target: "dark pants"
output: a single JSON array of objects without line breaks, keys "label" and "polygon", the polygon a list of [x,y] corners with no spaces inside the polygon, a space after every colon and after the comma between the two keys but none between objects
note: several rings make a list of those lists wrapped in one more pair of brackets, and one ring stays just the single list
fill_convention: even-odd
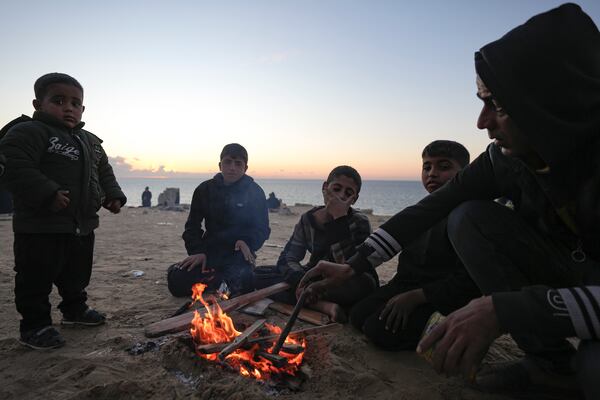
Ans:
[{"label": "dark pants", "polygon": [[[484,294],[517,290],[523,287],[538,284],[559,288],[585,284],[591,279],[597,283],[597,278],[591,276],[598,273],[598,263],[592,260],[581,263],[575,262],[571,256],[571,250],[559,241],[546,235],[541,235],[515,213],[509,209],[492,202],[472,201],[464,203],[451,213],[448,220],[448,235],[459,257],[474,280]],[[558,366],[568,364],[575,350],[565,340],[531,335],[513,335],[516,342],[526,353],[546,360]],[[598,342],[591,342],[580,347],[578,356],[581,380],[597,386],[583,389],[597,390],[600,381],[588,378],[590,374],[597,374],[599,346]],[[593,369],[587,369],[591,363],[597,363]]]},{"label": "dark pants", "polygon": [[230,291],[232,297],[248,292],[252,290],[252,265],[245,260],[241,251],[232,251],[229,253],[213,254],[209,253],[207,256],[207,266],[215,270],[210,273],[203,273],[200,266],[195,267],[190,271],[178,268],[178,264],[174,264],[169,267],[167,273],[167,281],[169,290],[173,296],[180,297],[190,297],[192,293],[192,286],[197,283],[202,283],[207,284],[207,291],[214,291],[218,289],[223,281],[226,283]]},{"label": "dark pants", "polygon": [[[330,289],[328,289],[322,300],[333,302],[343,307],[350,307],[373,292],[378,284],[373,276],[369,274],[363,273],[348,280],[341,286]],[[257,267],[254,274],[254,288],[260,289],[285,281],[285,276],[277,266],[265,266],[261,267]],[[296,301],[295,291],[297,282],[296,281],[290,290],[270,296],[273,300],[295,305]]]},{"label": "dark pants", "polygon": [[400,294],[420,287],[413,282],[404,282],[393,279],[390,283],[378,289],[372,294],[355,305],[352,309],[350,316],[350,321],[354,327],[360,330],[376,345],[387,350],[414,350],[420,338],[426,323],[433,312],[436,311],[432,304],[428,303],[420,305],[413,310],[409,317],[406,328],[399,330],[395,333],[385,328],[385,320],[380,320],[379,317],[387,303],[391,298]]},{"label": "dark pants", "polygon": [[14,243],[15,269],[15,300],[17,311],[23,316],[20,325],[20,332],[41,328],[52,324],[49,297],[53,283],[57,287],[62,300],[58,307],[63,314],[71,315],[78,314],[86,310],[87,294],[85,290],[89,283],[92,269],[94,241],[94,233],[84,236],[77,236],[70,234],[28,234],[16,233]]}]

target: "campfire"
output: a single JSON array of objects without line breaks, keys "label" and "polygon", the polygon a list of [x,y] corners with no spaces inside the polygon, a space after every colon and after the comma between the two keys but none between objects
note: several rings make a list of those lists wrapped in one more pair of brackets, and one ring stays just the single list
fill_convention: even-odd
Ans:
[{"label": "campfire", "polygon": [[[242,332],[237,330],[230,316],[222,310],[215,298],[211,296],[207,302],[202,295],[207,286],[200,283],[193,286],[193,302],[201,302],[206,311],[203,316],[196,310],[191,323],[190,333],[196,347],[196,352],[201,358],[220,363],[238,372],[242,375],[265,381],[275,376],[288,375],[295,376],[301,365],[306,347],[306,341],[287,337],[283,343],[276,346],[277,340],[283,329],[268,323],[263,319],[257,321]],[[258,338],[251,336],[256,333],[260,334]]]}]

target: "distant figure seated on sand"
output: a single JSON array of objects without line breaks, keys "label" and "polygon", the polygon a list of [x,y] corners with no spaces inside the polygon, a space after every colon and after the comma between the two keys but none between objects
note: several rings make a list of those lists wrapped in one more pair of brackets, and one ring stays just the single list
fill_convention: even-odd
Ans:
[{"label": "distant figure seated on sand", "polygon": [[191,289],[194,284],[200,282],[207,284],[209,290],[217,290],[223,281],[227,284],[233,297],[252,290],[252,272],[254,265],[255,253],[263,244],[270,234],[265,195],[263,191],[250,176],[246,175],[248,156],[246,149],[236,142],[225,146],[221,152],[219,166],[220,172],[211,179],[202,183],[195,189],[183,237],[188,255],[184,260],[169,267],[167,280],[170,292],[176,297],[191,296]]},{"label": "distant figure seated on sand", "polygon": [[[277,300],[293,304],[296,302],[295,287],[305,273],[322,260],[334,261],[346,260],[355,253],[357,245],[366,239],[371,232],[370,222],[365,215],[351,208],[358,198],[361,185],[361,177],[354,168],[347,166],[338,166],[332,170],[322,186],[324,205],[313,208],[302,215],[292,235],[281,254],[275,267],[258,267],[255,271],[255,285],[260,288],[282,281],[289,283],[294,287],[287,292],[272,297]],[[343,307],[349,307],[372,292],[378,285],[378,278],[374,270],[367,273],[361,274],[346,283],[343,287],[332,289],[323,300],[310,306],[315,309],[327,313],[333,320],[342,322],[346,320],[346,314]],[[308,250],[311,255],[305,266],[301,264]]]},{"label": "distant figure seated on sand", "polygon": [[[423,234],[404,249],[398,258],[397,273],[388,284],[378,289],[371,295],[357,304],[352,310],[350,318],[352,324],[364,333],[374,344],[389,350],[414,350],[420,338],[426,323],[432,313],[438,311],[445,315],[465,305],[472,299],[481,295],[454,251],[447,235],[445,218]],[[427,145],[422,153],[422,184],[428,192],[432,193],[451,179],[464,167],[469,163],[469,154],[464,146],[454,141],[438,140]]]},{"label": "distant figure seated on sand", "polygon": [[149,187],[145,187],[145,189],[143,193],[142,194],[142,207],[151,207],[151,204],[152,194],[149,190]]},{"label": "distant figure seated on sand", "polygon": [[268,197],[266,201],[267,201],[267,206],[269,210],[278,210],[281,206],[281,199],[277,198],[274,192],[270,192]]}]

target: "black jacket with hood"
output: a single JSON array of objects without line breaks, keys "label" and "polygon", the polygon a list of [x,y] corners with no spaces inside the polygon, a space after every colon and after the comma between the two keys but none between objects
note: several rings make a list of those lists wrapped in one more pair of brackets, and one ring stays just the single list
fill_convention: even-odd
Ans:
[{"label": "black jacket with hood", "polygon": [[186,249],[189,255],[204,253],[208,253],[221,256],[233,253],[236,240],[243,240],[253,252],[257,251],[269,236],[270,232],[265,193],[254,181],[250,176],[244,175],[236,182],[230,185],[225,185],[222,174],[218,173],[211,179],[203,182],[194,191],[190,211],[183,235]]},{"label": "black jacket with hood", "polygon": [[[475,56],[477,74],[526,137],[529,144],[550,168],[543,174],[534,172],[519,159],[504,156],[496,146],[492,145],[445,186],[391,218],[366,240],[349,264],[358,272],[386,261],[426,230],[464,201],[507,196],[515,202],[515,211],[543,235],[549,235],[571,249],[582,251],[600,266],[600,34],[593,22],[576,4],[567,4],[536,16],[499,39],[485,46]],[[600,279],[592,278],[580,287],[551,288],[543,286],[526,287],[519,291],[493,294],[493,301],[502,330],[512,333],[528,333],[566,337],[576,335],[583,339],[600,339]],[[556,310],[556,304],[564,304],[565,310]]]},{"label": "black jacket with hood", "polygon": [[[102,140],[82,128],[83,122],[71,130],[60,121],[47,113],[36,111],[31,119],[25,115],[9,123],[1,132],[0,151],[6,158],[6,171],[0,182],[13,196],[14,206],[13,229],[15,233],[69,233],[79,235],[87,235],[97,227],[99,219],[97,213],[102,204],[118,198],[124,206],[126,197],[117,183],[106,154],[101,146]],[[70,202],[66,208],[54,213],[50,208],[58,190],[68,190]]]}]

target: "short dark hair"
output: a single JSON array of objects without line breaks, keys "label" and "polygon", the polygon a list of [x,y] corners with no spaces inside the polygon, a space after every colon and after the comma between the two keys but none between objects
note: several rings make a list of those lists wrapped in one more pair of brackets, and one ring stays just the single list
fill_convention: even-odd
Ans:
[{"label": "short dark hair", "polygon": [[461,144],[457,142],[448,140],[436,140],[427,145],[424,149],[422,153],[423,158],[427,156],[432,157],[445,157],[457,161],[460,166],[464,168],[470,161],[470,155],[467,149]]},{"label": "short dark hair", "polygon": [[327,178],[326,182],[329,183],[334,179],[341,175],[346,176],[352,179],[356,183],[357,187],[357,192],[361,192],[360,191],[362,184],[362,180],[360,175],[357,170],[350,166],[345,165],[341,165],[334,168],[329,174]]},{"label": "short dark hair", "polygon": [[55,73],[49,73],[42,76],[37,79],[34,84],[34,91],[36,99],[42,101],[47,92],[48,87],[53,84],[66,84],[74,86],[81,90],[82,94],[84,90],[81,84],[74,78],[66,74],[54,72]]},{"label": "short dark hair", "polygon": [[220,155],[220,160],[222,160],[225,156],[229,156],[233,158],[239,158],[244,160],[247,165],[248,161],[248,154],[246,149],[241,145],[237,143],[231,143],[224,146]]}]

